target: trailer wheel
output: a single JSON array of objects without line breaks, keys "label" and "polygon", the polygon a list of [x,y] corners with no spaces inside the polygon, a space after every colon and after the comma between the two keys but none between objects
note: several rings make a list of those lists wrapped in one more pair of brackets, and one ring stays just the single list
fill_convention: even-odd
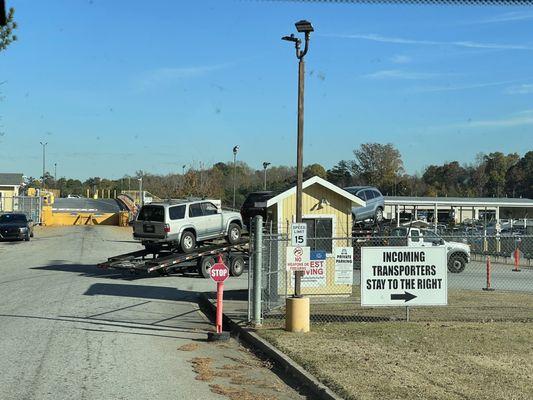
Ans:
[{"label": "trailer wheel", "polygon": [[216,262],[214,257],[209,256],[205,256],[200,259],[198,263],[198,271],[199,275],[207,279],[210,278],[210,270],[212,267]]},{"label": "trailer wheel", "polygon": [[243,257],[241,256],[238,256],[231,258],[230,271],[231,276],[237,277],[241,275],[242,275],[243,272],[245,267],[245,262]]}]

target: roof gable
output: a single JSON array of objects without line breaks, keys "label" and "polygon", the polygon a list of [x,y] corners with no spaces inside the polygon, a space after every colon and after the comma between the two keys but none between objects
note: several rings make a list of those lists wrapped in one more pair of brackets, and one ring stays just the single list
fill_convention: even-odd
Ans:
[{"label": "roof gable", "polygon": [[[350,200],[351,202],[363,207],[367,204],[363,200],[324,179],[317,176],[312,177],[303,182],[303,189],[304,189],[314,184],[317,184],[330,190],[337,194]],[[295,186],[287,190],[270,199],[266,201],[266,206],[269,207],[280,202],[282,200],[296,193],[296,188]]]},{"label": "roof gable", "polygon": [[18,186],[22,185],[23,181],[23,174],[21,173],[0,173],[0,185],[9,186]]}]

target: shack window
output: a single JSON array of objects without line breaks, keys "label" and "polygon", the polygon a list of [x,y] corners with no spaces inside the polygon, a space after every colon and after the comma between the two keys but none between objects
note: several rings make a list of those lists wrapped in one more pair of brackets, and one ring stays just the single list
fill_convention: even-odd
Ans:
[{"label": "shack window", "polygon": [[331,218],[319,218],[313,219],[307,218],[302,221],[307,224],[307,241],[309,246],[311,250],[322,250],[327,252],[325,253],[332,253],[332,248],[333,226]]}]

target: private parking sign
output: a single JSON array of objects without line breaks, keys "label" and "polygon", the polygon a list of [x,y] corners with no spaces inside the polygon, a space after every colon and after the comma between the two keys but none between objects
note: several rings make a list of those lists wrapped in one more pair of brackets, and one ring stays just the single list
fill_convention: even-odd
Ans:
[{"label": "private parking sign", "polygon": [[447,305],[447,257],[445,247],[362,247],[361,252],[361,306],[430,306]]}]

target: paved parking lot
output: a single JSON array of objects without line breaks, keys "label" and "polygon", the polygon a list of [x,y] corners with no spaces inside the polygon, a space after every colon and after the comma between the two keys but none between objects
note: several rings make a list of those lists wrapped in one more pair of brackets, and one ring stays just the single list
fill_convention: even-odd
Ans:
[{"label": "paved parking lot", "polygon": [[[202,278],[180,276],[141,278],[97,269],[94,265],[109,256],[136,249],[140,246],[132,241],[129,228],[82,226],[38,229],[31,242],[0,242],[0,286],[2,297],[0,304],[0,399],[224,399],[228,393],[238,389],[240,398],[246,398],[247,391],[265,396],[259,398],[298,399],[302,398],[256,358],[233,341],[221,346],[205,342],[206,332],[212,328],[195,303],[197,292],[213,290],[215,284]],[[246,287],[246,277],[228,280],[227,290]],[[185,344],[187,351],[177,350]]]}]

